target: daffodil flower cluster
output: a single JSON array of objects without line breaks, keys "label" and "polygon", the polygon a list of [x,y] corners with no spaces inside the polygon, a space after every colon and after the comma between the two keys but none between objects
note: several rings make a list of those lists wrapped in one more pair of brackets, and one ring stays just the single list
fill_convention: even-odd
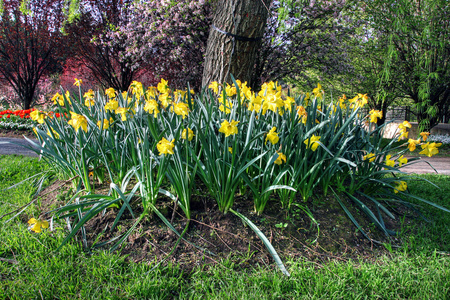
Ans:
[{"label": "daffodil flower cluster", "polygon": [[[419,139],[409,139],[406,145],[410,152],[412,152],[416,150],[417,145],[420,145],[423,150],[418,153],[430,157],[439,153],[438,147],[442,146],[442,143],[430,142],[425,143],[427,140],[430,134],[429,132],[421,132]],[[401,134],[398,140],[400,140],[402,136],[407,137],[409,132],[406,132],[406,128],[411,128],[410,122],[405,121],[399,125],[399,129],[401,130]]]},{"label": "daffodil flower cluster", "polygon": [[[29,116],[38,123],[35,129],[42,146],[40,150],[47,159],[61,165],[69,177],[82,181],[86,191],[93,192],[90,186],[95,182],[138,182],[139,195],[143,200],[144,212],[153,210],[146,202],[156,203],[161,183],[172,185],[164,193],[175,191],[172,199],[177,199],[188,217],[190,191],[197,182],[202,182],[212,198],[216,199],[219,209],[225,213],[232,209],[236,191],[246,189],[253,196],[255,213],[261,214],[269,198],[279,199],[284,208],[288,209],[300,198],[303,206],[319,190],[326,195],[328,188],[352,195],[364,191],[366,196],[376,198],[376,191],[403,195],[407,190],[407,183],[400,177],[384,177],[386,173],[396,173],[400,167],[414,160],[402,156],[408,149],[414,151],[417,146],[422,148],[421,154],[430,156],[438,153],[439,143],[427,141],[429,133],[423,132],[417,140],[409,138],[399,153],[390,152],[396,138],[385,147],[381,147],[382,126],[366,126],[368,122],[375,123],[384,116],[382,111],[372,110],[365,116],[360,112],[369,100],[367,94],[359,94],[349,99],[343,94],[335,103],[325,104],[326,93],[320,84],[307,93],[294,97],[277,82],[266,82],[257,90],[252,90],[246,83],[233,79],[233,84],[213,82],[198,95],[188,90],[171,90],[168,80],[162,79],[157,85],[146,88],[135,80],[127,91],[118,91],[112,88],[96,92],[92,90],[82,93],[82,79],[75,79],[74,85],[79,87],[79,97],[57,94],[54,98],[56,113],[34,110]],[[407,139],[411,124],[405,121],[400,126],[400,139]],[[35,232],[48,225],[43,221],[33,220]],[[119,187],[124,192],[127,187]]]}]

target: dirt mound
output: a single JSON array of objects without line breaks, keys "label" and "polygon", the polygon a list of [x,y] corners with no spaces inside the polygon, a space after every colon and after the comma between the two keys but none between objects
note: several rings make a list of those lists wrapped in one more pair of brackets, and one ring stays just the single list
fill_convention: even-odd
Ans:
[{"label": "dirt mound", "polygon": [[[273,260],[258,236],[236,216],[232,213],[224,214],[218,210],[214,200],[205,196],[205,191],[197,190],[191,201],[192,217],[185,239],[173,250],[179,238],[154,214],[143,219],[121,249],[121,253],[127,255],[127,259],[134,262],[151,261],[166,259],[164,263],[173,263],[188,271],[199,265],[205,266],[226,261],[239,268],[256,265],[268,265],[275,267]],[[250,198],[243,195],[236,198],[234,208],[254,222],[270,241],[282,259],[303,257],[318,263],[331,260],[365,259],[369,261],[387,252],[381,244],[390,240],[378,230],[360,213],[354,210],[349,202],[345,203],[367,233],[375,241],[369,241],[353,224],[333,197],[323,197],[312,199],[304,205],[309,207],[318,225],[312,221],[304,211],[295,207],[288,211],[282,208],[276,198],[269,202],[263,214],[258,217],[252,210],[253,204]],[[98,236],[97,245],[125,232],[135,221],[129,212],[123,215],[116,230],[110,231],[117,213],[117,208],[108,208],[104,214],[100,214],[86,224],[88,243],[91,247]],[[70,188],[62,182],[56,182],[44,191],[41,204],[45,212],[64,204],[70,197]],[[178,232],[182,232],[187,223],[180,209],[174,210],[173,202],[163,198],[158,200],[158,208],[174,226]],[[131,204],[136,218],[142,212],[140,201],[137,196]],[[399,217],[387,224],[392,230],[400,229]],[[395,237],[391,239],[394,243],[401,243],[401,238]]]}]

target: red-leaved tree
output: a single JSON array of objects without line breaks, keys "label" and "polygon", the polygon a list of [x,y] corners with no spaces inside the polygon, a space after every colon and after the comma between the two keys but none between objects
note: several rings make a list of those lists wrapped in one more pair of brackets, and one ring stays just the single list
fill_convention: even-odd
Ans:
[{"label": "red-leaved tree", "polygon": [[20,106],[24,109],[29,109],[37,98],[36,92],[39,82],[44,75],[56,72],[60,70],[64,55],[61,50],[63,42],[62,35],[59,30],[64,18],[62,6],[63,1],[47,0],[31,0],[23,4],[18,0],[3,0],[3,11],[0,21],[0,80],[10,85],[17,95]]},{"label": "red-leaved tree", "polygon": [[120,1],[116,0],[85,0],[80,2],[78,12],[70,22],[66,22],[65,31],[69,39],[69,43],[72,51],[72,55],[79,64],[83,64],[90,72],[90,73],[102,87],[111,87],[123,91],[127,90],[133,80],[137,79],[140,71],[137,67],[143,68],[140,58],[125,56],[126,45],[127,46],[125,37],[117,32],[119,27],[126,26],[133,17],[133,10],[128,9],[132,1],[130,0]]}]

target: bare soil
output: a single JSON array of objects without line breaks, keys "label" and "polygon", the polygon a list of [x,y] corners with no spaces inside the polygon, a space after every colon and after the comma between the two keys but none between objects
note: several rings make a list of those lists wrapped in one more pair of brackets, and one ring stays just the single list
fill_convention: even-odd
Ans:
[{"label": "bare soil", "polygon": [[[254,232],[232,213],[223,214],[218,209],[214,199],[207,197],[204,188],[200,187],[192,198],[191,204],[192,214],[185,241],[181,241],[171,254],[179,238],[154,214],[143,219],[120,250],[132,262],[151,262],[160,261],[165,259],[164,263],[176,264],[189,273],[196,266],[207,267],[211,265],[226,263],[237,268],[244,268],[260,265],[265,265],[275,268],[275,263],[262,242]],[[302,210],[293,208],[289,212],[281,207],[275,196],[268,204],[267,208],[262,215],[258,216],[253,212],[253,204],[250,198],[243,195],[235,199],[234,209],[248,217],[266,236],[275,248],[282,260],[293,259],[304,259],[315,262],[319,265],[330,260],[346,261],[350,259],[372,261],[381,255],[390,255],[381,243],[391,241],[394,245],[401,245],[402,237],[387,237],[356,210],[348,200],[344,200],[347,206],[372,240],[367,239],[353,224],[333,197],[319,197],[302,204],[309,207],[319,227]],[[108,208],[104,214],[100,214],[86,224],[89,248],[98,237],[97,244],[107,241],[125,232],[135,221],[129,212],[125,212],[115,230],[109,231],[119,210],[115,208]],[[56,181],[42,192],[41,207],[43,211],[48,211],[65,204],[70,197],[71,183]],[[173,202],[161,197],[158,201],[158,208],[181,234],[187,223],[180,208],[174,211]],[[401,230],[400,217],[405,211],[399,208],[396,220],[384,219],[392,230]],[[136,218],[142,212],[140,200],[137,196],[131,204]],[[410,223],[413,218],[406,218],[404,225]],[[107,192],[106,187],[98,187],[96,193],[103,189]],[[77,240],[81,242],[81,235],[77,234]]]},{"label": "bare soil", "polygon": [[23,138],[23,136],[25,136],[29,138],[36,138],[35,134],[31,131],[27,130],[13,130],[1,129],[0,127],[0,137],[17,138]]}]

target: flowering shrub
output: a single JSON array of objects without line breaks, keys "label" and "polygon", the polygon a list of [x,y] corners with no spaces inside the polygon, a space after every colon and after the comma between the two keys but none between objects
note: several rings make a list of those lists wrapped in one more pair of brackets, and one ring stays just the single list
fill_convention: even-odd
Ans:
[{"label": "flowering shrub", "polygon": [[[254,91],[238,80],[232,85],[213,83],[198,95],[189,90],[171,90],[167,81],[161,80],[158,85],[145,88],[138,82],[133,82],[128,91],[122,92],[109,88],[103,92],[81,92],[82,82],[77,80],[80,91],[78,96],[63,92],[55,96],[54,112],[33,111],[31,117],[36,122],[35,132],[39,140],[36,151],[74,181],[79,190],[71,203],[59,208],[59,216],[74,216],[75,223],[66,240],[72,237],[93,216],[112,206],[119,208],[112,230],[126,209],[135,217],[130,201],[137,197],[141,199],[143,212],[132,227],[119,240],[115,247],[124,241],[145,215],[155,213],[173,230],[178,233],[158,210],[158,196],[162,194],[171,198],[183,211],[187,219],[191,220],[190,197],[195,186],[202,181],[223,213],[231,212],[242,218],[263,240],[281,269],[286,272],[274,249],[250,220],[232,209],[238,190],[253,199],[254,211],[258,214],[264,211],[270,195],[276,195],[285,209],[290,209],[292,205],[308,210],[307,201],[320,190],[324,196],[331,192],[358,228],[360,227],[340,198],[346,197],[370,219],[377,227],[388,235],[394,233],[385,227],[384,217],[394,217],[384,202],[406,204],[410,197],[428,202],[408,193],[407,182],[411,178],[402,176],[401,167],[420,158],[407,159],[402,155],[420,145],[426,155],[435,155],[439,144],[427,142],[428,133],[424,133],[416,140],[404,142],[412,147],[396,146],[397,137],[385,146],[381,143],[383,126],[367,129],[366,122],[376,123],[382,112],[373,110],[366,116],[359,111],[367,102],[367,95],[359,94],[350,100],[344,96],[329,105],[324,105],[324,92],[319,84],[310,94],[294,97],[284,92],[276,82],[264,83],[259,91]],[[110,192],[106,195],[95,195],[95,181],[110,182]],[[410,123],[404,121],[397,138],[407,138]]]}]

